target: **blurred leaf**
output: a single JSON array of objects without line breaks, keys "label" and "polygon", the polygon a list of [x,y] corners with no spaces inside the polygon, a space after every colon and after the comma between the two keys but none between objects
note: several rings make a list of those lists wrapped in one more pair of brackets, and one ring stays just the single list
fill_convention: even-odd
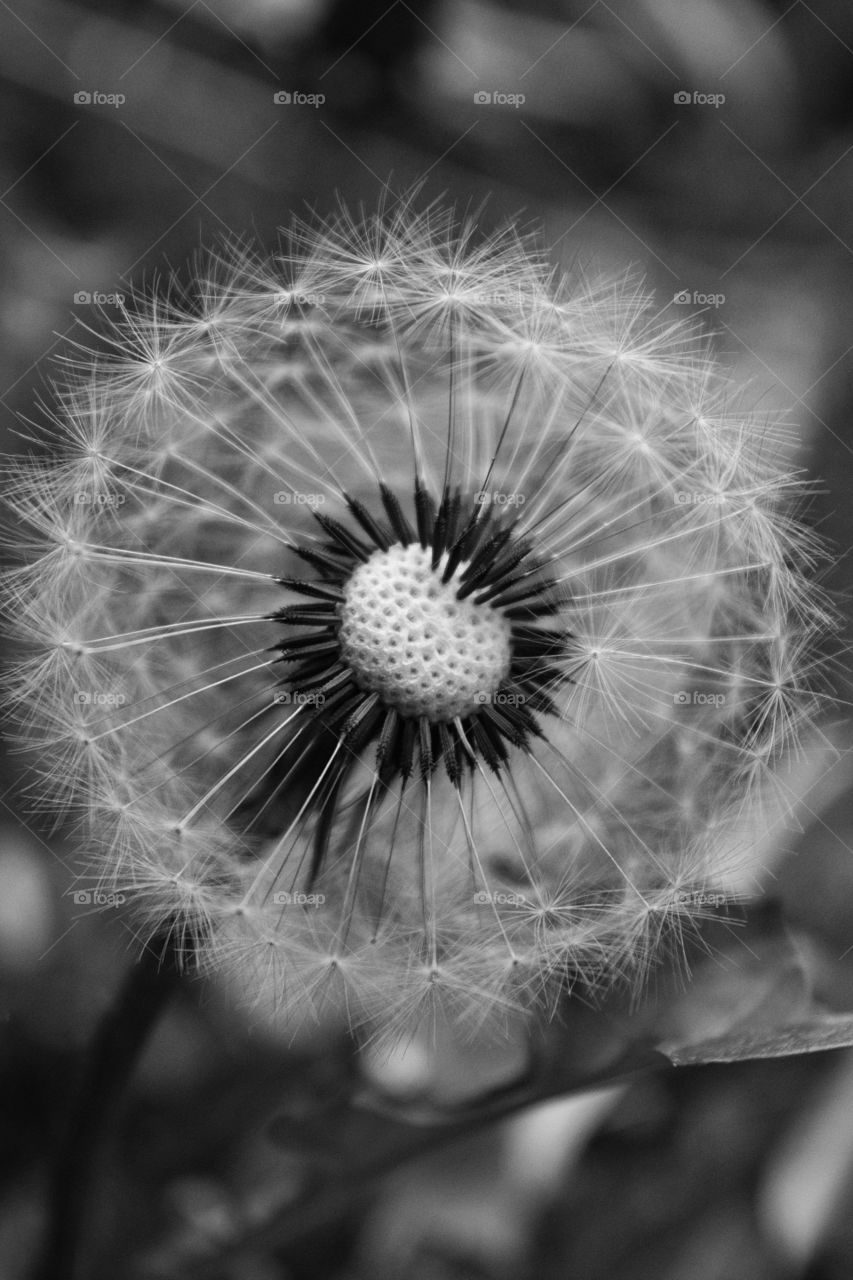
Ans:
[{"label": "blurred leaf", "polygon": [[820,956],[812,942],[793,933],[776,907],[770,903],[756,912],[740,931],[732,933],[728,946],[717,946],[696,971],[681,998],[664,1000],[657,1046],[674,1066],[775,1057],[853,1046],[853,1013],[832,1013],[815,998],[815,982],[818,975],[825,979],[826,959]]},{"label": "blurred leaf", "polygon": [[815,1007],[813,1016],[809,1019],[781,1026],[776,1029],[752,1030],[742,1026],[728,1035],[690,1045],[673,1047],[666,1050],[666,1055],[674,1065],[679,1066],[712,1062],[721,1063],[760,1058],[773,1058],[840,1048],[853,1047],[853,1014],[832,1014]]},{"label": "blurred leaf", "polygon": [[[571,995],[552,1022],[530,1023],[527,1064],[514,1077],[472,1099],[450,1102],[424,1091],[414,1099],[388,1096],[368,1081],[317,1101],[317,1106],[280,1111],[266,1126],[269,1142],[298,1160],[305,1171],[302,1194],[219,1253],[218,1264],[239,1258],[245,1251],[279,1249],[322,1233],[329,1224],[359,1210],[385,1177],[407,1162],[539,1103],[653,1071],[688,1065],[785,1056],[853,1045],[853,1014],[834,1014],[823,1009],[814,996],[815,978],[826,962],[787,925],[778,907],[766,903],[736,925],[727,918],[710,919],[677,964],[660,971],[642,1003],[615,992],[602,1007]],[[197,1262],[186,1275],[216,1275],[212,1262]]]}]

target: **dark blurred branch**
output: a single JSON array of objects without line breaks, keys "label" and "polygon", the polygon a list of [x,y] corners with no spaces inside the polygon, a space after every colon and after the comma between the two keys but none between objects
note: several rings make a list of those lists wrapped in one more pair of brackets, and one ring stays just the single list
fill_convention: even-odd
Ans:
[{"label": "dark blurred branch", "polygon": [[107,1143],[126,1086],[154,1024],[177,987],[179,975],[170,943],[158,946],[155,939],[128,974],[113,1007],[104,1016],[96,1032],[81,1075],[80,1084],[50,1178],[48,1193],[48,1224],[43,1254],[35,1273],[35,1280],[73,1280],[81,1274],[79,1267],[83,1256],[90,1198],[100,1156]]}]

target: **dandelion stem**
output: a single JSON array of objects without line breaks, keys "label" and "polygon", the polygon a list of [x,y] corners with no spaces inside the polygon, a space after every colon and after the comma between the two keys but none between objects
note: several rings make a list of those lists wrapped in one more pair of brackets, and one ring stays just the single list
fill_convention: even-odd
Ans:
[{"label": "dandelion stem", "polygon": [[74,1280],[83,1274],[81,1269],[98,1160],[107,1143],[118,1105],[151,1030],[178,985],[178,970],[172,945],[167,939],[159,945],[154,939],[128,973],[115,1003],[104,1016],[91,1043],[66,1129],[51,1172],[48,1193],[48,1228],[43,1252],[35,1280]]}]

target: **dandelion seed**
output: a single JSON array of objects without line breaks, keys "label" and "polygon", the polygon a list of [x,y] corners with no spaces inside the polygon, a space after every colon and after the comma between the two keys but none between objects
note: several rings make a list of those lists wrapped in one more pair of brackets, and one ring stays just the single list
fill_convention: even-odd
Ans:
[{"label": "dandelion seed", "polygon": [[126,895],[151,931],[169,928],[188,962],[227,977],[248,1002],[291,1028],[328,1012],[381,1035],[448,1012],[465,1026],[570,988],[639,980],[654,957],[737,879],[720,852],[720,825],[761,808],[775,766],[814,712],[809,680],[826,612],[806,573],[820,552],[791,512],[800,481],[781,469],[774,425],[736,412],[730,388],[692,328],[658,315],[634,284],[558,279],[511,231],[487,241],[434,207],[416,216],[408,206],[395,216],[296,228],[282,257],[269,265],[242,248],[212,260],[191,301],[141,303],[112,329],[105,355],[74,351],[49,429],[54,457],[17,464],[10,484],[16,531],[31,530],[25,563],[6,579],[6,609],[30,650],[11,675],[25,740],[38,746],[35,788],[43,802],[72,807],[84,821],[99,886]]}]

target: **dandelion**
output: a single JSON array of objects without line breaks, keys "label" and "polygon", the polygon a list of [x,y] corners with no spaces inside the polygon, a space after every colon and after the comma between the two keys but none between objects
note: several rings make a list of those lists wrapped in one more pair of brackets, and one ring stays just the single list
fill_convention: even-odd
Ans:
[{"label": "dandelion", "polygon": [[409,201],[397,215],[297,227],[272,263],[241,247],[210,258],[191,292],[134,305],[94,352],[75,346],[55,395],[50,454],[15,466],[11,484],[16,538],[30,530],[26,561],[6,579],[6,609],[29,648],[11,677],[40,799],[80,816],[98,890],[126,896],[143,930],[168,931],[187,962],[227,978],[240,996],[289,1028],[329,1012],[371,1029],[395,1031],[442,1011],[466,1026],[506,1009],[553,1004],[561,990],[640,981],[656,953],[743,885],[739,855],[720,834],[762,811],[771,778],[814,710],[806,679],[826,614],[808,577],[816,545],[791,512],[801,484],[780,465],[786,442],[774,424],[741,412],[697,329],[659,314],[634,282],[559,278],[512,229],[487,239],[435,207],[416,215]]}]

